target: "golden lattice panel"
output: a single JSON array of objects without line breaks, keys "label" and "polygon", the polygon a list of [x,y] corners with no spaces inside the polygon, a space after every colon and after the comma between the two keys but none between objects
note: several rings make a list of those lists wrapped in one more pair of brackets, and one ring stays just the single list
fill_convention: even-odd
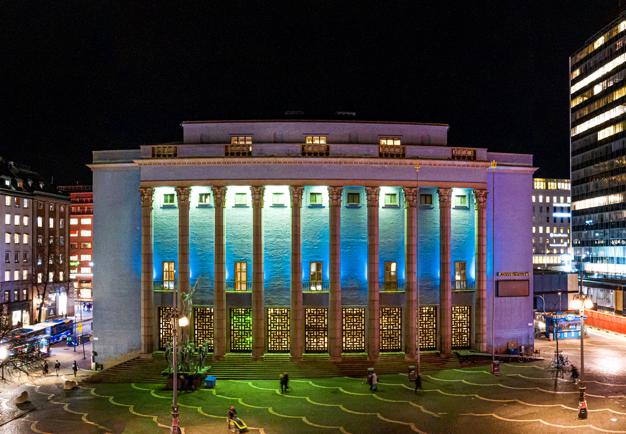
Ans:
[{"label": "golden lattice panel", "polygon": [[267,327],[267,348],[268,352],[289,352],[290,346],[290,329],[289,308],[267,308],[267,319],[266,323]]},{"label": "golden lattice panel", "polygon": [[343,352],[360,352],[365,351],[365,308],[359,307],[342,307],[342,336]]},{"label": "golden lattice panel", "polygon": [[399,307],[380,307],[380,351],[402,351],[402,309]]},{"label": "golden lattice panel", "polygon": [[429,305],[425,305],[420,307],[419,316],[419,344],[420,350],[437,350],[437,306]]},{"label": "golden lattice panel", "polygon": [[172,342],[172,323],[171,316],[173,309],[171,306],[158,306],[158,342],[159,350],[164,350],[167,344]]},{"label": "golden lattice panel", "polygon": [[327,308],[305,308],[305,352],[326,352],[328,349],[328,329]]},{"label": "golden lattice panel", "polygon": [[471,345],[471,307],[467,305],[456,305],[452,307],[451,329],[452,335],[452,348],[460,349],[461,348],[469,348]]},{"label": "golden lattice panel", "polygon": [[248,352],[252,350],[252,313],[251,308],[230,308],[230,351],[235,352]]},{"label": "golden lattice panel", "polygon": [[193,325],[194,341],[196,346],[201,346],[207,343],[210,351],[213,351],[214,347],[214,311],[213,307],[201,306],[193,306]]}]

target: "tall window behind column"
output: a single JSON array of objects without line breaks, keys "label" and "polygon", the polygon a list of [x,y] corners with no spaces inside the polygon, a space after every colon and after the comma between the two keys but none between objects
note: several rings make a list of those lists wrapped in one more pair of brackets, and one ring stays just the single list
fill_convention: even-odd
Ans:
[{"label": "tall window behind column", "polygon": [[242,261],[238,261],[240,262],[235,262],[235,285],[234,289],[237,291],[247,291],[247,263]]},{"label": "tall window behind column", "polygon": [[162,263],[163,281],[163,289],[170,290],[174,290],[175,280],[175,261],[165,261]]}]

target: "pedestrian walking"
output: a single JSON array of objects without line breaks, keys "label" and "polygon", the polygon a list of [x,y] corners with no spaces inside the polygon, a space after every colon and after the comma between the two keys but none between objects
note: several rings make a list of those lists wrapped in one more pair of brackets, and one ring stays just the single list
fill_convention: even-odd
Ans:
[{"label": "pedestrian walking", "polygon": [[421,389],[422,387],[422,382],[421,377],[420,375],[416,373],[415,380],[415,393],[417,393],[418,389]]},{"label": "pedestrian walking", "polygon": [[57,360],[56,359],[54,366],[54,368],[56,372],[56,376],[58,377],[61,366],[60,362]]},{"label": "pedestrian walking", "polygon": [[377,391],[378,378],[376,373],[374,372],[372,372],[371,377],[371,383],[370,390],[375,391],[373,392]]},{"label": "pedestrian walking", "polygon": [[76,361],[73,361],[72,368],[74,375],[75,378],[77,376],[78,366]]},{"label": "pedestrian walking", "polygon": [[44,360],[43,367],[42,365],[43,376],[45,376],[47,375],[49,371],[49,367],[47,361],[48,360]]},{"label": "pedestrian walking", "polygon": [[372,390],[372,383],[373,371],[369,371],[367,376],[366,381],[369,386],[369,389]]},{"label": "pedestrian walking", "polygon": [[289,380],[288,373],[286,372],[282,374],[281,375],[280,379],[281,389],[281,393],[286,393],[288,390],[288,384]]}]

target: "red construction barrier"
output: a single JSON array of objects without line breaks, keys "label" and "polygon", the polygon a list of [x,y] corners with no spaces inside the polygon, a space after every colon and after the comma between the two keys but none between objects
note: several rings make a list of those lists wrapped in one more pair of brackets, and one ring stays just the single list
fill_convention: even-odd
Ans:
[{"label": "red construction barrier", "polygon": [[591,326],[623,334],[626,334],[626,317],[618,315],[590,310],[585,310],[585,315],[587,318],[584,324]]}]

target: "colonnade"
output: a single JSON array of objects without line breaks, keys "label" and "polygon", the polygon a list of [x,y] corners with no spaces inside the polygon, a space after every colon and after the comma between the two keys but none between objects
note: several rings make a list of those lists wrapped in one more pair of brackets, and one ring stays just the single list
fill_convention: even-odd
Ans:
[{"label": "colonnade", "polygon": [[[404,313],[403,347],[407,360],[415,360],[418,346],[417,251],[419,187],[403,186],[406,208],[406,279]],[[330,281],[328,309],[328,352],[331,360],[340,360],[342,352],[342,318],[340,260],[342,186],[329,186],[329,217]],[[380,311],[379,266],[379,186],[366,187],[367,202],[368,280],[367,350],[369,359],[373,361],[378,358],[380,345],[379,321]],[[291,290],[290,345],[291,358],[297,360],[302,358],[304,347],[304,310],[301,279],[302,267],[301,207],[304,189],[303,185],[291,185],[290,189],[291,203]],[[153,291],[153,262],[152,215],[154,188],[143,185],[140,189],[142,237],[141,308],[141,326],[142,352],[150,353],[155,350]],[[264,186],[251,186],[253,216],[252,319],[253,333],[252,358],[259,359],[263,357],[265,350],[265,324],[262,221]],[[225,281],[224,211],[227,186],[213,186],[212,190],[215,214],[214,289],[214,357],[222,359],[227,350],[226,336],[227,328]],[[452,303],[451,254],[451,210],[452,188],[438,188],[440,215],[440,351],[445,357],[451,354],[451,315]],[[475,202],[477,209],[477,259],[475,344],[483,352],[487,349],[486,308],[486,267],[487,189],[474,189]],[[189,204],[190,186],[176,187],[179,217],[177,287],[184,291],[190,287],[189,248]]]}]

